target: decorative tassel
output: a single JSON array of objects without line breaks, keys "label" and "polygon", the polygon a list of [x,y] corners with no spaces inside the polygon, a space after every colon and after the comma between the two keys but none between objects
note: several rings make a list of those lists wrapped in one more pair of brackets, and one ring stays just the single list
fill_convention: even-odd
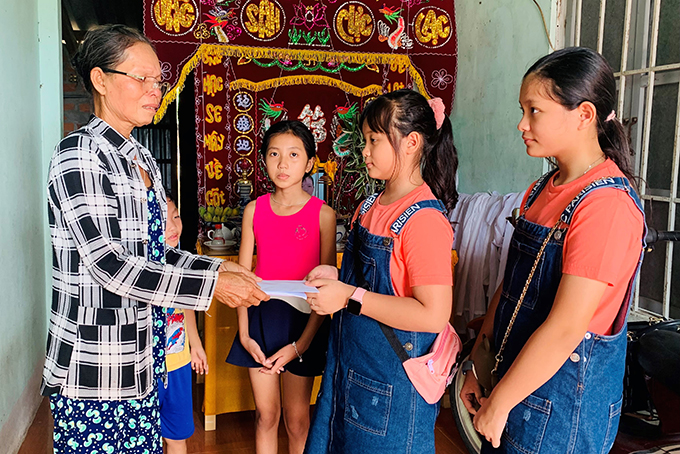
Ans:
[{"label": "decorative tassel", "polygon": [[229,90],[246,89],[250,91],[256,92],[282,86],[307,85],[324,85],[340,89],[355,96],[360,97],[371,95],[380,95],[383,91],[381,86],[373,84],[363,88],[352,85],[343,81],[326,76],[320,75],[298,75],[294,76],[287,76],[256,82],[245,79],[238,79],[229,83]]},{"label": "decorative tassel", "polygon": [[[330,62],[330,61],[359,64],[374,65],[387,64],[406,68],[414,84],[420,93],[429,99],[422,76],[412,64],[408,56],[404,54],[380,53],[362,53],[282,48],[273,48],[211,44],[201,44],[195,53],[183,67],[176,85],[172,87],[163,99],[161,105],[154,118],[154,122],[158,123],[166,113],[168,105],[176,99],[178,93],[183,89],[186,78],[198,65],[204,58],[215,61],[215,57],[239,57],[240,61],[248,59],[274,59]],[[260,86],[259,90],[280,86],[286,86],[309,83],[331,86],[348,91],[357,96],[364,96],[368,94],[382,94],[382,88],[376,85],[360,88],[326,76],[314,75],[302,75],[300,76],[288,76],[256,83],[241,79],[230,83],[230,89],[234,83],[244,84],[244,88]],[[381,90],[376,92],[376,87]]]}]

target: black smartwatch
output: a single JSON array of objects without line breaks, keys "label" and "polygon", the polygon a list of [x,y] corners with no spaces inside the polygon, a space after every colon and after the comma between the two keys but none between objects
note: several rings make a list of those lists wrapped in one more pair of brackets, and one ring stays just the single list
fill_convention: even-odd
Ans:
[{"label": "black smartwatch", "polygon": [[363,303],[363,298],[366,292],[366,290],[358,286],[348,300],[346,308],[349,313],[357,316],[361,314],[362,307]]}]

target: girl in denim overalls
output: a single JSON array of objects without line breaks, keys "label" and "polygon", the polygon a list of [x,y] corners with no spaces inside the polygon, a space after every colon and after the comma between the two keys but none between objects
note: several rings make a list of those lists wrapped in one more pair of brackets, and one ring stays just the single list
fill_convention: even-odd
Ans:
[{"label": "girl in denim overalls", "polygon": [[[499,383],[485,400],[473,373],[468,373],[461,395],[471,413],[475,413],[472,403],[476,400],[482,404],[474,418],[474,426],[485,438],[481,452],[538,453],[608,453],[616,436],[621,408],[626,345],[626,319],[643,250],[644,216],[639,198],[631,185],[628,141],[615,112],[616,86],[612,71],[602,56],[586,48],[568,48],[541,58],[524,75],[519,101],[524,116],[518,125],[530,156],[550,158],[558,167],[538,180],[526,195],[513,236],[503,283],[491,302],[481,332],[492,339],[497,351],[503,347],[498,366]],[[513,317],[522,292],[526,297]],[[524,288],[533,267],[534,272],[528,287]]]},{"label": "girl in denim overalls", "polygon": [[305,450],[307,454],[324,453],[434,453],[434,426],[440,405],[429,405],[418,393],[409,380],[398,357],[382,331],[387,326],[392,327],[404,349],[411,358],[428,352],[436,336],[449,321],[452,304],[452,276],[450,257],[453,235],[449,222],[442,213],[454,207],[457,197],[454,180],[457,162],[450,124],[440,99],[428,101],[420,94],[409,90],[400,90],[376,98],[364,110],[360,123],[367,144],[362,152],[370,177],[387,181],[384,192],[370,196],[359,208],[345,250],[339,278],[337,268],[316,267],[308,276],[309,284],[318,288],[320,293],[307,295],[311,308],[319,314],[333,314],[326,367]]}]

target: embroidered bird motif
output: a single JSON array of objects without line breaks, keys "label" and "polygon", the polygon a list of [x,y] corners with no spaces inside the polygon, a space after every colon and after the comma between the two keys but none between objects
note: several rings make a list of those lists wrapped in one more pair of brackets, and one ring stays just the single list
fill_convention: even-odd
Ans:
[{"label": "embroidered bird motif", "polygon": [[352,118],[357,112],[359,104],[355,103],[351,105],[340,106],[336,105],[336,108],[333,113],[337,113],[339,117],[345,120]]},{"label": "embroidered bird motif", "polygon": [[389,23],[397,22],[397,27],[394,31],[390,32],[390,26],[386,23],[382,21],[378,21],[379,41],[383,42],[387,41],[388,45],[395,50],[401,47],[408,49],[412,48],[414,42],[404,33],[405,27],[405,21],[401,16],[402,8],[400,8],[383,6],[378,12],[381,12]]},{"label": "embroidered bird motif", "polygon": [[284,102],[276,103],[270,103],[263,99],[260,99],[260,110],[267,116],[273,119],[277,119],[281,116],[282,112],[287,111],[284,107]]},{"label": "embroidered bird motif", "polygon": [[380,9],[379,12],[383,13],[386,19],[391,23],[392,23],[397,20],[397,19],[400,15],[403,10],[403,8],[396,9],[396,7],[388,7],[383,4],[383,8]]}]

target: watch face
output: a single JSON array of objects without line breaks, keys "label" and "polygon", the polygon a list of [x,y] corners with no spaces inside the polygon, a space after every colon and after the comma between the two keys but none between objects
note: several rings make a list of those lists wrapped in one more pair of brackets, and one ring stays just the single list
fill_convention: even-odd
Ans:
[{"label": "watch face", "polygon": [[360,315],[362,306],[362,303],[354,299],[350,298],[348,301],[347,307],[347,311],[351,314],[356,315]]}]

